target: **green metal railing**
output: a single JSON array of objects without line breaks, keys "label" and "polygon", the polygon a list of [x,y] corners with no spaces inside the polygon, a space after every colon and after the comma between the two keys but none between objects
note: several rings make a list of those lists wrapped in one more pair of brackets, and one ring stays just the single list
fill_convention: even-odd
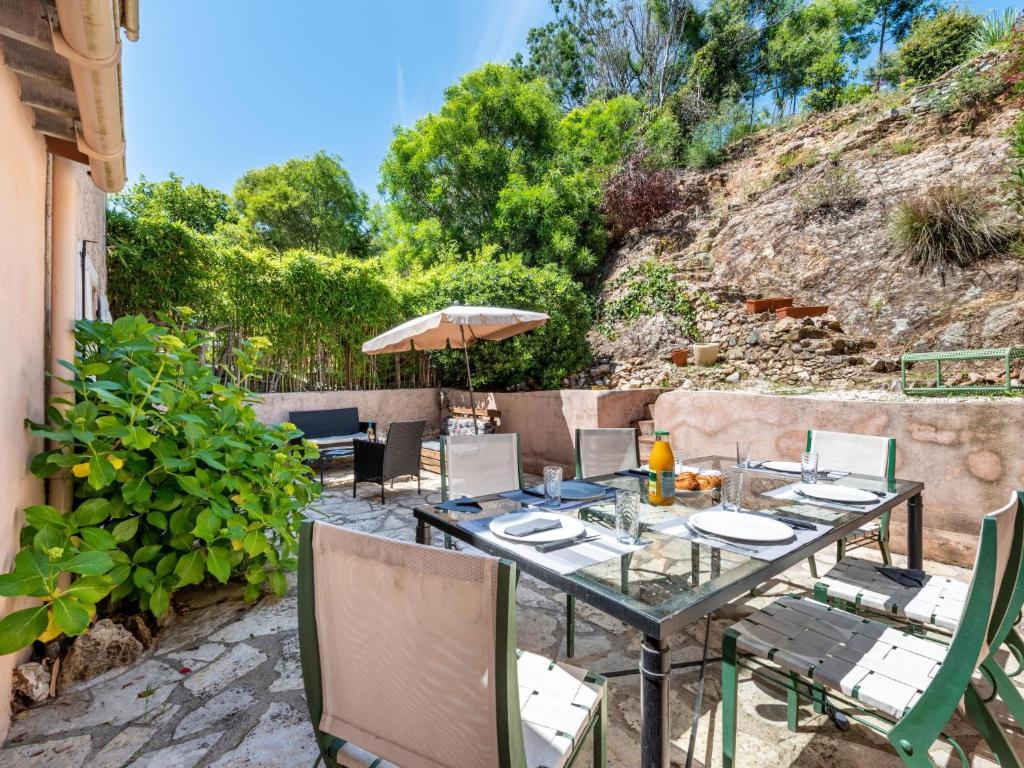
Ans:
[{"label": "green metal railing", "polygon": [[[909,353],[903,355],[901,359],[901,388],[904,393],[910,395],[938,395],[983,394],[1024,392],[1024,386],[1013,384],[1011,365],[1014,360],[1024,359],[1024,348],[1014,347],[1006,347],[996,349]],[[965,361],[969,360],[1000,360],[1004,362],[1005,380],[1004,384],[964,385],[948,385],[943,382],[942,361]],[[907,376],[908,364],[933,362],[935,366],[935,386],[907,388]]]}]

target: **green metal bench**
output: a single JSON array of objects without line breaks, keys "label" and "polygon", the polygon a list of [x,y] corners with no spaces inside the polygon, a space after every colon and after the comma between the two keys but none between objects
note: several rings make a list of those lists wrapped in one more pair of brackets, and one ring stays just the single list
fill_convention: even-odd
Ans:
[{"label": "green metal bench", "polygon": [[[901,359],[901,388],[904,393],[910,395],[949,395],[1024,392],[1024,385],[1012,385],[1011,364],[1013,360],[1024,359],[1024,348],[1016,347],[1006,347],[993,349],[911,353],[904,354]],[[996,385],[965,385],[951,386],[944,384],[942,376],[942,361],[964,361],[966,360],[1002,360],[1005,366],[1005,383]],[[935,362],[935,385],[930,387],[907,388],[907,374],[908,364],[921,362]]]}]

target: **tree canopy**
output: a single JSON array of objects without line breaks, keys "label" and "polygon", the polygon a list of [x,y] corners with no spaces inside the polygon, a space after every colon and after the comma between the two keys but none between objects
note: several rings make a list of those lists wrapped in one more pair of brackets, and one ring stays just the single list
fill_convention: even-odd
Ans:
[{"label": "tree canopy", "polygon": [[262,244],[279,251],[296,248],[303,248],[331,253],[365,254],[368,249],[367,224],[368,200],[366,195],[356,189],[339,156],[320,151],[309,157],[291,159],[280,165],[272,164],[246,172],[236,183],[234,189],[235,205],[244,228]]}]

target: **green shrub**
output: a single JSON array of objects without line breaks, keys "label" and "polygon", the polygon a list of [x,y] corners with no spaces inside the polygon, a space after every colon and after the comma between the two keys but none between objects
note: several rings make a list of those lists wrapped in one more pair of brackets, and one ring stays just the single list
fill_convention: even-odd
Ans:
[{"label": "green shrub", "polygon": [[699,341],[701,336],[696,320],[696,297],[675,279],[675,272],[671,265],[653,259],[629,268],[606,287],[613,291],[621,290],[615,298],[602,304],[599,309],[600,330],[606,335],[611,336],[611,324],[632,321],[644,316],[660,313],[676,318],[679,331],[692,340]]},{"label": "green shrub", "polygon": [[1011,202],[1015,207],[1020,215],[1024,216],[1024,115],[1021,115],[1011,130],[1010,137],[1010,148],[1009,153],[1011,161],[1011,173],[1008,183]]},{"label": "green shrub", "polygon": [[[455,261],[437,266],[403,285],[407,317],[427,313],[458,303],[465,305],[494,305],[546,312],[551,319],[537,330],[498,342],[481,342],[471,349],[474,386],[513,390],[532,388],[558,388],[566,376],[582,369],[590,362],[591,351],[587,339],[593,316],[593,303],[581,285],[557,266],[528,267],[515,257],[498,259],[490,252],[483,252],[473,262]],[[465,386],[465,369],[462,351],[449,350],[429,353],[444,385]]]},{"label": "green shrub", "polygon": [[[74,478],[76,509],[66,517],[50,506],[29,507],[13,572],[0,577],[0,595],[26,595],[42,599],[42,605],[18,611],[0,621],[0,653],[10,653],[40,637],[80,634],[88,627],[101,600],[126,601],[158,617],[166,613],[174,590],[211,579],[224,583],[233,575],[245,576],[247,601],[256,599],[265,585],[280,595],[287,589],[284,572],[295,565],[297,524],[317,487],[302,459],[316,454],[313,446],[289,444],[300,432],[287,426],[266,426],[257,420],[245,382],[254,371],[264,341],[242,342],[234,357],[240,374],[223,382],[202,359],[211,335],[173,323],[156,326],[140,316],[125,316],[112,323],[81,321],[76,325],[76,360],[68,366],[76,403],[54,400],[47,411],[49,424],[30,423],[33,434],[48,439],[54,447],[34,457],[32,472],[42,479],[67,469]],[[57,586],[64,573],[80,576],[65,587]]]},{"label": "green shrub", "polygon": [[902,72],[915,80],[925,82],[934,79],[970,57],[976,35],[983,24],[980,16],[953,6],[931,18],[920,17],[914,24],[910,33],[899,46],[898,55]]},{"label": "green shrub", "polygon": [[892,154],[896,156],[905,156],[914,153],[917,148],[916,141],[911,137],[892,140],[889,144],[889,148]]},{"label": "green shrub", "polygon": [[948,269],[965,268],[988,257],[1002,253],[1007,249],[1016,234],[1015,228],[993,211],[994,204],[979,190],[960,185],[947,185],[935,187],[921,194],[908,197],[897,206],[889,222],[889,235],[894,245],[903,250],[906,263],[919,267],[919,272],[936,271],[943,279]]},{"label": "green shrub", "polygon": [[1011,6],[1000,12],[992,12],[982,18],[973,38],[972,52],[978,54],[997,47],[1001,47],[1009,43],[1019,14],[1018,10]]},{"label": "green shrub", "polygon": [[952,84],[934,104],[934,111],[942,117],[949,117],[959,113],[961,121],[966,128],[972,129],[988,111],[993,101],[1007,89],[1007,84],[1001,71],[978,72],[968,69],[957,73]]},{"label": "green shrub", "polygon": [[179,221],[172,221],[164,217],[145,215],[136,217],[115,208],[107,212],[108,262],[108,292],[114,316],[142,313],[154,317],[156,312],[176,306],[203,306],[212,302],[216,258],[209,239]]},{"label": "green shrub", "polygon": [[792,200],[797,218],[803,222],[814,219],[837,218],[864,205],[864,195],[855,173],[837,163],[829,163],[816,178],[807,181],[792,193]]}]

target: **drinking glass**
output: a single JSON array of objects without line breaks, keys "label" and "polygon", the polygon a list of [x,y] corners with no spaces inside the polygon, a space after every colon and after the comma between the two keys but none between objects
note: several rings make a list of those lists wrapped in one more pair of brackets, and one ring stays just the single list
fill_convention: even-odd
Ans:
[{"label": "drinking glass", "polygon": [[629,544],[634,544],[638,542],[640,537],[639,504],[640,496],[639,492],[628,490],[617,490],[615,498],[615,520],[616,538],[620,543]]},{"label": "drinking glass", "polygon": [[563,476],[563,470],[561,466],[544,466],[543,473],[545,503],[550,505],[557,506],[561,504],[561,488]]},{"label": "drinking glass", "polygon": [[751,446],[750,442],[736,441],[736,463],[738,467],[744,468],[748,468],[750,464],[750,452]]},{"label": "drinking glass", "polygon": [[742,510],[743,489],[745,473],[741,470],[732,470],[723,474],[722,481],[721,500],[723,509],[732,512],[738,512]]},{"label": "drinking glass", "polygon": [[801,454],[801,478],[804,483],[813,484],[817,482],[818,476],[818,453],[806,451]]}]

